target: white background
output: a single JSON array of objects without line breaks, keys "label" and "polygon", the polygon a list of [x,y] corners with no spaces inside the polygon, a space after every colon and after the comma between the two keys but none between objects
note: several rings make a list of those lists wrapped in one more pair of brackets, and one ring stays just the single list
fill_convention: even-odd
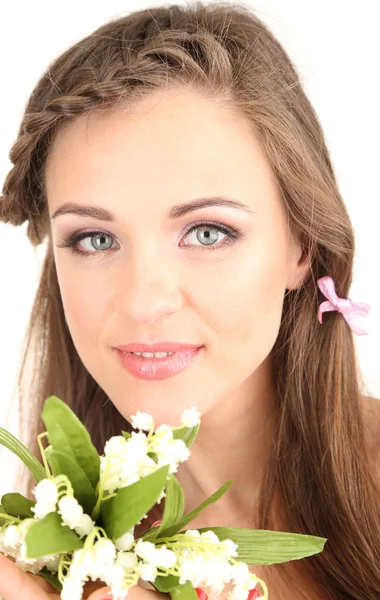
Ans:
[{"label": "white background", "polygon": [[[380,339],[380,286],[378,281],[380,196],[379,189],[379,155],[380,123],[379,70],[380,44],[378,32],[379,0],[362,0],[359,5],[342,0],[285,0],[263,0],[248,3],[269,26],[285,47],[298,68],[304,84],[323,126],[341,191],[347,205],[356,232],[357,250],[353,283],[349,296],[353,299],[368,302],[373,309],[363,324],[370,335],[355,337],[364,378],[370,394],[380,399],[380,359],[378,350]],[[72,44],[90,33],[107,20],[126,14],[134,10],[154,6],[149,2],[114,0],[101,3],[67,0],[59,5],[51,0],[15,1],[0,3],[0,21],[2,28],[0,39],[1,90],[0,99],[0,189],[11,166],[8,155],[16,134],[27,99],[37,80],[51,61]],[[24,334],[37,285],[45,245],[34,250],[26,236],[26,224],[17,228],[0,223],[1,250],[0,255],[0,334],[0,425],[17,435],[16,378]],[[12,490],[14,469],[18,460],[7,450],[0,446],[0,496]]]}]

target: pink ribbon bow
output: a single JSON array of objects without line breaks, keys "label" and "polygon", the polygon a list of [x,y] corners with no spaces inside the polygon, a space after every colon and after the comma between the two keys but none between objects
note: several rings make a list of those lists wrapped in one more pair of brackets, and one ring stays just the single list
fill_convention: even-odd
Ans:
[{"label": "pink ribbon bow", "polygon": [[369,304],[362,302],[355,302],[349,299],[341,298],[338,297],[335,291],[335,285],[333,279],[329,276],[324,276],[317,280],[318,287],[328,299],[328,300],[321,303],[318,310],[318,320],[322,325],[322,313],[328,311],[332,311],[336,310],[341,313],[342,313],[346,321],[353,331],[358,335],[368,335],[368,332],[365,331],[360,324],[356,316],[367,316],[371,309]]}]

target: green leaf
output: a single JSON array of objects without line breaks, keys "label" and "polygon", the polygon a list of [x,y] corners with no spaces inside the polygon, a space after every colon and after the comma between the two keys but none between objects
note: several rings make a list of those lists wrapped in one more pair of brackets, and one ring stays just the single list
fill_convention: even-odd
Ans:
[{"label": "green leaf", "polygon": [[91,515],[93,509],[96,503],[96,495],[92,486],[85,472],[75,460],[72,455],[66,455],[62,452],[55,450],[51,447],[46,448],[46,457],[54,476],[61,474],[67,475],[73,487],[74,496],[82,507],[84,512]]},{"label": "green leaf", "polygon": [[194,509],[172,526],[165,529],[165,530],[160,526],[161,530],[158,536],[154,528],[144,533],[144,540],[149,541],[152,539],[157,539],[164,537],[170,537],[174,535],[195,518],[204,508],[220,499],[233,483],[232,480],[222,486],[213,494],[200,505]]},{"label": "green leaf", "polygon": [[162,491],[165,487],[170,465],[166,465],[128,486],[118,489],[115,496],[102,503],[100,508],[103,525],[109,538],[114,541],[124,534],[136,524],[156,503]]},{"label": "green leaf", "polygon": [[0,444],[6,447],[17,456],[27,467],[33,476],[36,483],[47,477],[47,473],[42,465],[32,453],[14,436],[6,430],[0,427]]},{"label": "green leaf", "polygon": [[200,427],[200,422],[195,426],[190,428],[185,426],[179,429],[173,431],[173,439],[179,439],[183,440],[188,448],[190,447],[196,438]]},{"label": "green leaf", "polygon": [[185,503],[184,492],[182,486],[174,475],[175,474],[170,473],[166,486],[166,492],[163,516],[161,525],[157,528],[156,535],[160,535],[160,532],[169,528],[179,521],[183,515]]},{"label": "green leaf", "polygon": [[220,540],[230,539],[238,545],[238,557],[235,558],[250,565],[270,564],[281,563],[306,557],[322,552],[327,539],[320,537],[302,534],[265,530],[255,530],[224,527],[199,528],[200,533],[211,530],[217,535]]},{"label": "green leaf", "polygon": [[1,499],[2,506],[7,514],[16,517],[20,519],[30,518],[34,518],[34,513],[30,510],[37,502],[30,500],[22,495],[18,493],[8,493],[3,495]]},{"label": "green leaf", "polygon": [[169,592],[172,600],[198,600],[198,596],[192,584],[188,581],[186,581],[185,584],[180,584]]},{"label": "green leaf", "polygon": [[122,432],[121,432],[124,438],[128,440],[128,439],[132,437],[132,434],[128,432],[122,430]]},{"label": "green leaf", "polygon": [[158,591],[163,593],[167,593],[175,588],[179,585],[179,576],[169,575],[167,576],[157,576],[154,582],[150,582],[156,589]]},{"label": "green leaf", "polygon": [[99,479],[100,467],[100,458],[96,449],[91,440],[90,434],[79,419],[67,404],[63,403],[57,396],[51,395],[45,402],[41,416],[49,435],[49,442],[55,451],[60,451],[64,450],[74,456],[76,461],[84,471],[95,491]]},{"label": "green leaf", "polygon": [[42,576],[47,582],[59,592],[61,592],[63,587],[58,578],[58,576],[52,573],[48,570],[46,566],[38,572],[38,575]]},{"label": "green leaf", "polygon": [[55,511],[47,514],[44,518],[31,525],[27,531],[25,538],[26,548],[26,559],[32,559],[39,558],[46,555],[61,553],[68,553],[83,547],[84,543],[75,532],[67,526],[63,524],[61,517]]}]

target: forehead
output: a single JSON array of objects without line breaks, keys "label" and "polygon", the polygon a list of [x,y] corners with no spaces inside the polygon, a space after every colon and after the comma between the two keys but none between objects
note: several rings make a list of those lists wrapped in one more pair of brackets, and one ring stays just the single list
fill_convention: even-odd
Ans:
[{"label": "forehead", "polygon": [[57,134],[46,164],[46,185],[49,204],[56,205],[62,201],[92,201],[95,197],[102,205],[111,199],[132,198],[149,204],[148,199],[162,200],[164,204],[207,194],[222,194],[234,196],[260,209],[260,201],[264,201],[268,207],[271,201],[278,203],[278,188],[274,175],[246,119],[234,110],[188,91],[176,90],[157,93],[133,105],[86,115],[67,122]]}]

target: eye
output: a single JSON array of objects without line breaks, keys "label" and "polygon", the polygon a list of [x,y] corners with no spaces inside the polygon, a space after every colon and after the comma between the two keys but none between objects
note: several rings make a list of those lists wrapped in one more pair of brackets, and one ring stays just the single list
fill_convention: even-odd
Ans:
[{"label": "eye", "polygon": [[[191,226],[184,235],[185,238],[189,237],[194,231],[197,234],[193,236],[193,242],[200,242],[200,250],[215,250],[233,243],[240,235],[240,230],[236,230],[219,223],[202,223]],[[222,243],[217,244],[221,232],[226,238],[220,242]],[[193,246],[197,247],[197,244],[188,243],[184,246]]]},{"label": "eye", "polygon": [[[191,250],[193,248],[203,250],[214,251],[226,246],[233,244],[237,239],[243,235],[241,229],[230,227],[221,223],[202,223],[191,226],[183,235],[183,239],[188,237],[194,232],[200,230],[192,241],[200,244],[185,243],[184,246]],[[86,258],[92,258],[113,249],[114,236],[106,232],[98,231],[78,231],[65,238],[61,243],[57,244],[57,248],[69,248],[71,252]],[[224,234],[225,238],[221,243],[216,244],[220,233]],[[89,240],[87,248],[83,249],[83,244],[79,245],[79,242],[83,242]]]}]

